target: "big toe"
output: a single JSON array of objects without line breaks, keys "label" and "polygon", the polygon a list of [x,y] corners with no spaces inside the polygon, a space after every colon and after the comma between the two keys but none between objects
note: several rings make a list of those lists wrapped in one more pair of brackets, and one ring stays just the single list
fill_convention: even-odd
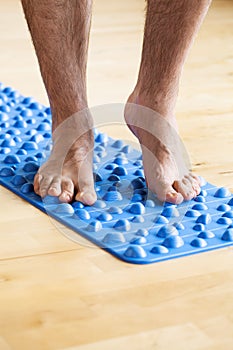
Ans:
[{"label": "big toe", "polygon": [[182,202],[184,199],[181,193],[180,193],[176,191],[173,188],[166,193],[165,201],[173,204],[178,204],[182,203]]},{"label": "big toe", "polygon": [[92,205],[96,202],[97,198],[96,193],[94,187],[94,181],[92,167],[92,156],[93,155],[89,154],[86,160],[79,164],[78,178],[77,185],[78,189],[78,193],[76,195],[75,200],[79,201],[86,205]]},{"label": "big toe", "polygon": [[163,182],[156,181],[156,184],[154,189],[150,189],[154,192],[155,192],[159,200],[162,202],[166,201],[167,202],[174,204],[180,204],[183,200],[184,199],[181,193],[177,192],[170,184]]},{"label": "big toe", "polygon": [[92,205],[96,202],[97,198],[97,196],[94,190],[90,185],[89,187],[83,188],[82,191],[79,191],[76,196],[75,199],[77,201],[79,201],[86,205]]}]

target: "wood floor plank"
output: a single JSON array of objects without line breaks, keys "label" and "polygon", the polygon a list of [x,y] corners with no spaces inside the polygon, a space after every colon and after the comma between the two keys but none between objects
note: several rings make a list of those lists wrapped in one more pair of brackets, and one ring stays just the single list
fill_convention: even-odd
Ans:
[{"label": "wood floor plank", "polygon": [[[179,336],[185,344],[190,330],[186,328],[189,323],[201,333],[210,342],[214,335],[214,343],[219,344],[224,337],[225,344],[230,344],[232,340],[233,313],[232,294],[233,282],[232,255],[233,249],[228,249],[198,255],[198,259],[194,256],[158,264],[143,266],[130,265],[114,259],[109,259],[110,268],[106,269],[101,254],[93,255],[91,259],[86,250],[81,252],[76,251],[23,258],[2,261],[0,265],[1,287],[1,304],[0,323],[1,335],[10,345],[14,350],[19,343],[21,348],[27,350],[34,344],[34,349],[57,349],[91,343],[103,342],[107,339],[116,338],[145,332],[154,332],[156,336],[161,336],[174,326],[179,326],[180,332]],[[220,332],[216,332],[217,324],[213,321],[219,319],[224,321]],[[131,349],[131,336],[126,342]]]}]

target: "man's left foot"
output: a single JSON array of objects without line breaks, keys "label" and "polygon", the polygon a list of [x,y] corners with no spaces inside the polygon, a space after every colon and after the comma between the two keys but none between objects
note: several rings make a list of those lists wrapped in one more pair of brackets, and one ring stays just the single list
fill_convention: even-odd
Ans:
[{"label": "man's left foot", "polygon": [[195,197],[200,193],[200,181],[198,177],[190,172],[185,163],[181,150],[181,141],[178,134],[176,120],[173,116],[168,117],[164,117],[151,109],[142,106],[148,105],[140,97],[133,94],[128,99],[125,110],[125,119],[129,128],[139,140],[142,151],[144,172],[147,185],[150,190],[156,194],[159,200],[177,204],[181,203],[184,200],[190,200]]}]

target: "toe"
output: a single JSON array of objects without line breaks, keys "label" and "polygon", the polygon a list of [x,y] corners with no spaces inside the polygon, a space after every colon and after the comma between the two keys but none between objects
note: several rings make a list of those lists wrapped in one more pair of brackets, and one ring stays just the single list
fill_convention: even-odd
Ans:
[{"label": "toe", "polygon": [[38,173],[37,173],[34,178],[34,192],[39,195],[40,195],[40,190],[39,192],[40,184],[40,183],[42,179],[42,175]]},{"label": "toe", "polygon": [[89,154],[86,160],[86,161],[81,163],[79,168],[78,179],[78,188],[79,190],[75,198],[75,200],[79,201],[86,205],[92,205],[96,202],[97,198],[94,187],[94,181],[92,167],[92,156],[91,158]]},{"label": "toe", "polygon": [[180,195],[182,194],[177,192],[172,188],[171,190],[167,192],[166,197],[166,202],[168,202],[174,204],[178,204],[182,203],[183,199],[184,199],[182,195]]},{"label": "toe", "polygon": [[50,186],[48,190],[48,194],[52,196],[60,196],[61,192],[61,179],[59,177],[55,177],[51,183]]},{"label": "toe", "polygon": [[47,177],[42,177],[42,178],[39,182],[39,192],[38,192],[39,194],[42,198],[46,196],[48,194],[48,190],[50,186],[52,179],[53,178],[49,176]]},{"label": "toe", "polygon": [[201,184],[201,181],[198,175],[191,173],[190,175],[194,181],[195,182],[197,183],[200,188]]},{"label": "toe", "polygon": [[183,201],[183,197],[181,193],[179,193],[169,184],[165,182],[159,181],[157,180],[154,188],[149,188],[154,192],[155,192],[159,200],[162,202],[166,201],[167,202],[174,204],[179,204]]},{"label": "toe", "polygon": [[193,184],[188,177],[186,177],[180,181],[175,181],[173,186],[175,190],[181,194],[186,201],[193,199],[197,195],[196,192],[193,187]]},{"label": "toe", "polygon": [[191,188],[194,193],[194,197],[195,197],[200,194],[201,189],[200,187],[201,183],[200,179],[197,175],[190,173],[189,174],[185,176],[185,179],[189,181],[189,188]]},{"label": "toe", "polygon": [[199,185],[195,183],[193,185],[193,189],[195,193],[195,196],[198,196],[200,193],[201,189]]},{"label": "toe", "polygon": [[66,203],[71,202],[72,199],[74,194],[74,185],[71,179],[62,179],[61,189],[61,193],[59,197],[59,200]]},{"label": "toe", "polygon": [[93,187],[88,186],[84,188],[83,187],[82,191],[79,191],[76,196],[75,199],[77,201],[79,201],[86,205],[92,205],[96,202],[97,198],[96,194]]}]

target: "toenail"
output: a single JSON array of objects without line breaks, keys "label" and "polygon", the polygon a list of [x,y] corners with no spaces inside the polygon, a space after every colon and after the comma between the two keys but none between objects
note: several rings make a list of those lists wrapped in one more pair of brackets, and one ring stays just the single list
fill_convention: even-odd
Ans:
[{"label": "toenail", "polygon": [[61,195],[64,199],[70,199],[70,196],[68,194],[64,193]]},{"label": "toenail", "polygon": [[53,187],[49,189],[48,193],[52,193],[52,195],[57,195],[57,189]]},{"label": "toenail", "polygon": [[174,192],[170,192],[167,194],[173,197],[177,196],[176,195],[176,193]]},{"label": "toenail", "polygon": [[91,193],[85,193],[83,192],[80,194],[81,196],[85,201],[85,202],[89,203],[90,202],[92,203],[94,199],[95,201],[95,195]]},{"label": "toenail", "polygon": [[56,191],[58,189],[55,187],[50,187],[50,189],[48,190],[52,191]]}]

